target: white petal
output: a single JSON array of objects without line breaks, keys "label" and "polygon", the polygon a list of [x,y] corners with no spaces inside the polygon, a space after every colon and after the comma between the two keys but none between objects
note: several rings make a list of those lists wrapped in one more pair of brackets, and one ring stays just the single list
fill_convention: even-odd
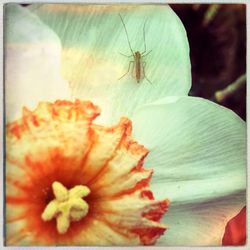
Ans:
[{"label": "white petal", "polygon": [[[186,33],[180,20],[168,6],[152,5],[48,5],[36,6],[31,7],[37,15],[57,33],[63,43],[63,73],[72,84],[75,97],[93,100],[102,107],[102,115],[106,117],[105,121],[117,121],[121,115],[131,116],[136,106],[154,101],[161,97],[172,95],[187,95],[191,85],[191,76],[189,56],[189,50]],[[134,59],[125,57],[120,54],[132,55],[131,54],[124,27],[119,15],[120,13],[125,23],[132,49],[141,53],[145,50],[143,39],[143,26],[145,22],[145,29],[146,51],[153,51],[145,57],[145,75],[152,83],[151,85],[146,78],[138,83],[131,75],[134,67],[131,63],[130,72],[121,79],[117,80],[128,70],[129,62]]]},{"label": "white petal", "polygon": [[166,233],[161,237],[157,243],[159,245],[164,245],[201,246],[217,246],[222,245],[222,238],[225,230],[225,226],[230,219],[240,212],[246,201],[246,192],[238,192],[229,196],[221,197],[216,199],[208,200],[206,202],[177,205],[171,206],[168,212],[162,222],[163,222],[170,226]]},{"label": "white petal", "polygon": [[14,4],[8,4],[5,9],[6,21],[6,33],[5,56],[5,77],[6,99],[6,111],[7,121],[18,118],[21,114],[23,106],[33,109],[37,104],[38,101],[46,100],[51,101],[61,98],[69,98],[70,94],[67,81],[63,80],[60,74],[60,60],[61,46],[60,41],[54,32],[40,21],[39,18],[26,9]]},{"label": "white petal", "polygon": [[[246,130],[245,123],[233,112],[201,98],[183,97],[172,97],[138,109],[133,119],[134,125],[134,137],[151,151],[145,161],[145,165],[154,168],[154,173],[151,186],[157,198],[167,197],[170,201],[170,211],[165,218],[166,222],[172,230],[166,233],[166,244],[189,245],[218,244],[220,240],[227,220],[242,208],[245,204],[246,174]],[[194,231],[201,233],[196,237]],[[218,233],[214,232],[215,227]]]}]

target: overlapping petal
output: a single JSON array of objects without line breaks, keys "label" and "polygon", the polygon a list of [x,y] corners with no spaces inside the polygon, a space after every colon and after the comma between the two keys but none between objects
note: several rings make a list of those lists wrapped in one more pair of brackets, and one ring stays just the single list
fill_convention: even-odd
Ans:
[{"label": "overlapping petal", "polygon": [[53,101],[59,98],[70,98],[70,94],[67,82],[61,77],[60,70],[61,43],[57,35],[36,16],[26,9],[14,4],[7,4],[5,8],[5,56],[5,74],[6,114],[7,122],[20,117],[23,105],[25,105],[30,108],[35,108],[38,100],[42,100]]},{"label": "overlapping petal", "polygon": [[[136,106],[154,101],[161,97],[173,95],[187,95],[191,85],[191,76],[188,45],[185,31],[179,19],[168,6],[155,5],[70,5],[46,4],[48,5],[36,5],[29,7],[36,14],[60,37],[63,46],[62,57],[62,73],[73,87],[75,97],[83,99],[90,99],[102,107],[103,122],[117,122],[120,116],[124,115],[129,117],[133,112]],[[128,71],[129,63],[133,58],[124,56],[119,53],[131,55],[131,53],[124,28],[119,13],[123,18],[125,23],[132,49],[141,53],[145,50],[150,53],[141,60],[145,62],[145,74],[149,81],[145,78],[139,83],[132,77],[133,65],[131,64],[130,71],[122,79],[117,80]],[[145,31],[146,49],[144,45],[143,27],[145,23]]]},{"label": "overlapping petal", "polygon": [[245,205],[246,174],[246,130],[245,123],[234,113],[213,103],[199,98],[185,97],[171,97],[145,106],[137,110],[133,119],[135,125],[134,136],[149,148],[151,152],[147,158],[146,163],[150,165],[154,163],[155,174],[153,178],[152,188],[157,196],[167,195],[171,202],[170,210],[164,221],[171,226],[167,234],[161,240],[162,244],[175,245],[220,245],[226,223],[233,216]]}]

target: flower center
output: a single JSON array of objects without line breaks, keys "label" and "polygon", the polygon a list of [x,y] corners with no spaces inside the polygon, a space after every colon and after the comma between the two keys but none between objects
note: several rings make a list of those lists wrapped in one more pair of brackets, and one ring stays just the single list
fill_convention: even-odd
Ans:
[{"label": "flower center", "polygon": [[81,198],[89,195],[90,191],[88,187],[82,185],[78,185],[68,190],[65,186],[58,182],[53,182],[52,187],[55,199],[51,200],[44,210],[41,216],[44,221],[49,221],[56,217],[57,225],[57,231],[61,234],[66,233],[70,225],[70,221],[78,221],[87,215],[89,208],[88,204]]}]

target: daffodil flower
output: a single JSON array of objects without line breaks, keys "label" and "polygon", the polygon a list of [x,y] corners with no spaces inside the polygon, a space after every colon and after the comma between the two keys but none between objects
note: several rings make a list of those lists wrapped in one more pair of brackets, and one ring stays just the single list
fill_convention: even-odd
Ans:
[{"label": "daffodil flower", "polygon": [[[6,7],[6,105],[7,111],[6,186],[6,243],[10,245],[134,245],[147,244],[192,246],[197,245],[220,245],[227,221],[239,212],[245,204],[246,176],[246,130],[244,121],[231,111],[206,100],[188,96],[191,80],[188,44],[184,28],[175,13],[166,5],[37,5],[26,8],[11,4]],[[146,51],[153,50],[145,58],[145,74],[152,84],[143,79],[138,84],[130,72],[121,78],[128,69],[131,59],[120,54],[131,56],[131,50],[143,52],[146,44]],[[123,19],[129,39],[129,44],[120,15]]]}]

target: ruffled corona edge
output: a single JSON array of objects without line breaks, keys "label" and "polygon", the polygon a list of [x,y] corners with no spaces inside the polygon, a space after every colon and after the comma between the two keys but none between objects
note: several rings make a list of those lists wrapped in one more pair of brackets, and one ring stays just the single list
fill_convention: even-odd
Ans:
[{"label": "ruffled corona edge", "polygon": [[[34,112],[24,108],[22,118],[7,125],[6,132],[6,245],[13,245],[148,245],[155,244],[156,240],[165,232],[167,226],[160,223],[161,218],[167,210],[169,202],[165,200],[158,201],[154,199],[153,195],[149,188],[149,183],[154,170],[143,167],[143,162],[148,153],[147,149],[133,140],[131,136],[132,125],[130,119],[122,118],[117,126],[105,127],[93,124],[93,120],[100,114],[100,110],[90,102],[76,100],[75,102],[63,101],[56,101],[55,103],[41,102]],[[69,228],[65,234],[58,233],[55,219],[48,221],[43,221],[41,216],[47,204],[54,198],[51,186],[55,181],[59,182],[69,189],[77,185],[87,186],[90,190],[90,194],[84,198],[89,207],[88,215],[78,221],[72,221]]]}]

